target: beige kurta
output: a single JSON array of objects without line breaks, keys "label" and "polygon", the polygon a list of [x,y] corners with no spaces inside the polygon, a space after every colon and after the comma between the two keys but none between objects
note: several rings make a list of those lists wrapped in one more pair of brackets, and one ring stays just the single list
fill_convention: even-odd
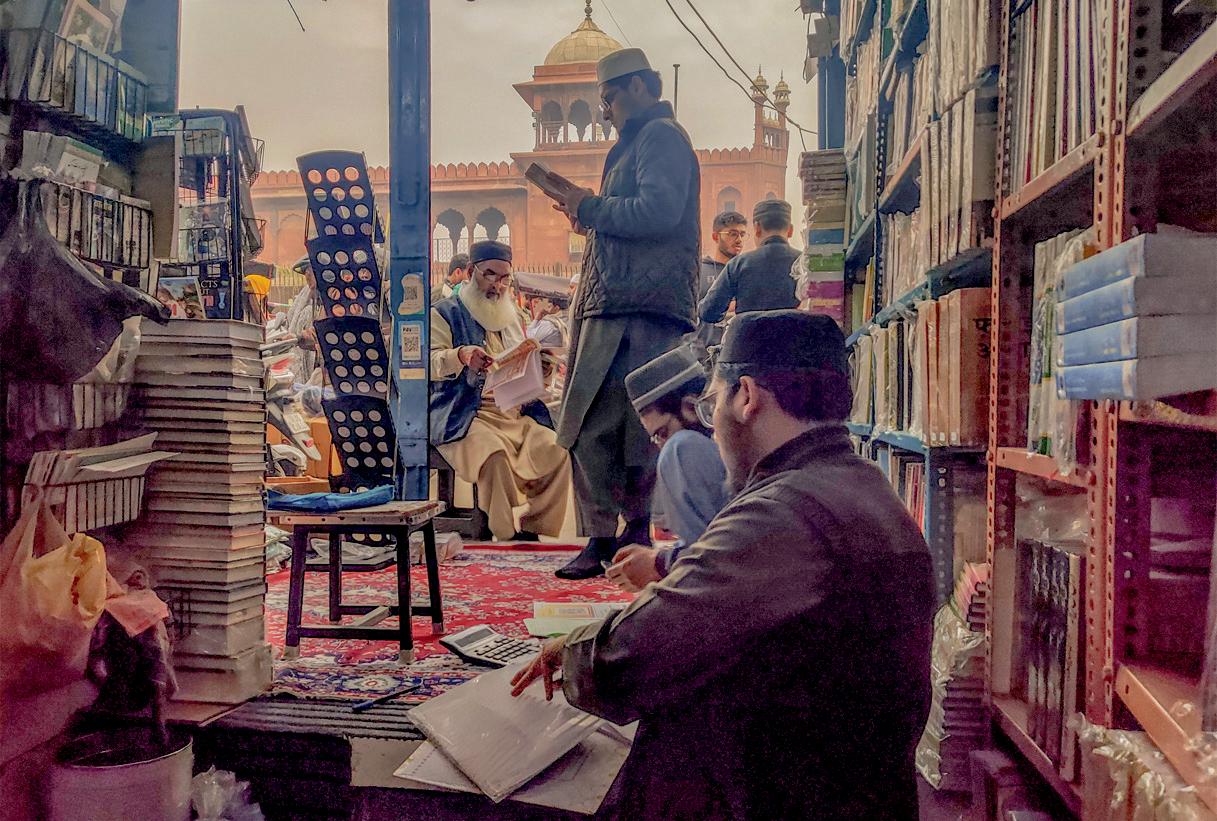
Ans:
[{"label": "beige kurta", "polygon": [[[559,536],[565,515],[571,479],[568,452],[557,444],[554,432],[516,409],[500,411],[490,394],[484,394],[481,405],[466,436],[452,443],[436,446],[461,479],[478,486],[479,505],[488,515],[490,527],[496,539],[509,540],[516,532],[513,508],[527,501],[530,510],[521,518],[520,528],[544,535]],[[433,380],[456,378],[464,374],[448,323],[433,309],[431,316],[431,370]],[[487,331],[484,348],[491,356],[497,356],[509,348],[503,333]]]}]

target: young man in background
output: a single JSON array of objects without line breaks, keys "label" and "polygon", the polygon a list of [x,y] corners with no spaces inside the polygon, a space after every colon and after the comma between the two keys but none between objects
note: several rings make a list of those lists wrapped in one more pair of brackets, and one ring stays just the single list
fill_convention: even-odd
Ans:
[{"label": "young man in background", "polygon": [[797,308],[798,302],[795,293],[795,280],[791,275],[791,270],[800,253],[788,243],[793,231],[790,203],[780,200],[762,200],[754,209],[754,226],[757,246],[754,250],[740,254],[729,262],[699,305],[701,323],[713,323],[722,320],[733,299],[736,304],[735,313]]},{"label": "young man in background", "polygon": [[[698,300],[704,299],[713,284],[730,261],[742,253],[744,240],[747,234],[747,219],[737,211],[724,211],[715,216],[712,226],[712,239],[715,244],[714,251],[701,259]],[[698,329],[686,338],[686,342],[691,345],[700,362],[706,367],[709,363],[708,348],[720,344],[722,336],[722,328],[715,323],[699,322]]]}]

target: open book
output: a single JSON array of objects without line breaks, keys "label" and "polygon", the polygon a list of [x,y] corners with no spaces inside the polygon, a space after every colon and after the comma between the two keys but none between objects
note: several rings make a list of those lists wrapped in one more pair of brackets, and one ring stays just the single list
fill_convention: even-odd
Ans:
[{"label": "open book", "polygon": [[563,200],[568,192],[577,187],[575,183],[551,170],[540,163],[534,162],[529,165],[525,173],[526,178],[552,199]]},{"label": "open book", "polygon": [[539,345],[535,339],[526,338],[519,344],[496,358],[488,374],[484,390],[492,394],[500,410],[511,410],[546,395],[545,383],[542,371]]}]

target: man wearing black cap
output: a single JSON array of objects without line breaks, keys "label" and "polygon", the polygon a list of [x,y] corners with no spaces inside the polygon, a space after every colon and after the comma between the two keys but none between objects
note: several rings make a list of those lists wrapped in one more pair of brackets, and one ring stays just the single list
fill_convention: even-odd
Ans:
[{"label": "man wearing black cap", "polygon": [[736,313],[794,308],[798,306],[791,270],[800,253],[788,243],[793,231],[790,204],[782,200],[765,199],[754,207],[754,222],[757,247],[752,251],[739,254],[728,263],[698,307],[702,323],[713,323],[722,320],[732,300],[736,301]]},{"label": "man wearing black cap", "polygon": [[[586,578],[604,573],[601,562],[612,558],[621,544],[650,544],[650,497],[654,483],[655,453],[625,394],[625,375],[678,344],[695,326],[700,236],[700,170],[687,133],[676,123],[670,103],[659,101],[663,85],[641,50],[627,47],[607,55],[596,65],[603,115],[620,135],[606,159],[600,194],[571,185],[555,205],[570,218],[572,229],[588,236],[579,286],[572,308],[571,357],[557,440],[572,452],[579,532],[591,539],[581,555],[556,573],[561,578]],[[619,520],[624,520],[624,531],[618,539]]]},{"label": "man wearing black cap", "polygon": [[[535,541],[539,535],[558,536],[561,530],[569,497],[570,471],[568,452],[557,444],[549,412],[543,403],[535,400],[517,408],[502,410],[484,390],[487,373],[495,358],[524,341],[523,325],[514,300],[510,295],[512,272],[510,247],[502,243],[484,240],[471,246],[467,273],[469,277],[457,295],[437,301],[431,311],[431,376],[430,421],[431,441],[462,480],[478,485],[478,504],[487,513],[490,530],[497,541]],[[529,505],[517,532],[513,509],[523,500]]]},{"label": "man wearing black cap", "polygon": [[929,552],[920,532],[880,470],[854,454],[842,422],[851,403],[843,335],[832,319],[796,311],[739,314],[728,327],[707,393],[697,406],[704,420],[712,424],[730,478],[740,490],[661,581],[647,586],[623,613],[546,643],[540,655],[513,683],[516,693],[540,677],[551,691],[558,671],[569,703],[621,724],[640,719],[635,744],[611,797],[619,818],[896,819],[915,821],[918,812],[913,757],[930,702],[929,653],[934,600]]}]

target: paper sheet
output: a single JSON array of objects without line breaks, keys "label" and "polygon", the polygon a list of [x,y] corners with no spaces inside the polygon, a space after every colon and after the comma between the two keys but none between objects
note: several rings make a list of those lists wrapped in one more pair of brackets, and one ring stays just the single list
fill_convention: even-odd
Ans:
[{"label": "paper sheet", "polygon": [[411,719],[442,752],[492,800],[499,802],[555,762],[594,732],[603,720],[570,706],[560,691],[548,702],[539,683],[532,685],[518,698],[512,698],[510,680],[524,664],[517,664],[486,673],[411,710]]},{"label": "paper sheet", "polygon": [[523,621],[530,636],[544,638],[568,634],[575,629],[584,625],[596,622],[598,619],[564,618],[527,618]]},{"label": "paper sheet", "polygon": [[[591,815],[598,810],[628,755],[636,724],[623,728],[605,724],[557,762],[510,796],[511,800]],[[460,770],[430,742],[426,741],[394,772],[395,776],[432,788],[471,793],[482,792]]]},{"label": "paper sheet", "polygon": [[596,621],[601,620],[623,609],[627,606],[626,602],[603,603],[599,602],[533,602],[533,618],[538,619],[577,619],[585,621]]}]

